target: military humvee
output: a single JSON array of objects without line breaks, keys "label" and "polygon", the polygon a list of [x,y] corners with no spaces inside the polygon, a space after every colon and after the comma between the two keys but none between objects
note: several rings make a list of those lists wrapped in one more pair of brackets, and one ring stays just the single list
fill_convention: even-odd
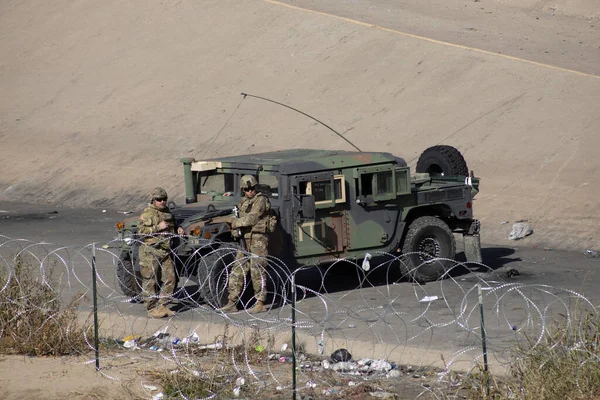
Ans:
[{"label": "military humvee", "polygon": [[[173,238],[174,255],[179,275],[197,280],[201,296],[213,306],[220,307],[226,300],[226,269],[231,266],[238,245],[233,239],[228,221],[242,194],[239,185],[240,177],[246,174],[256,175],[259,184],[258,189],[268,196],[278,220],[277,230],[271,236],[270,256],[291,271],[307,265],[322,265],[341,259],[360,261],[383,253],[397,259],[404,274],[418,281],[432,281],[443,277],[456,253],[455,233],[464,235],[467,260],[481,262],[478,221],[473,218],[473,199],[479,188],[479,178],[469,173],[466,162],[458,150],[449,146],[434,146],[424,151],[417,162],[416,173],[412,174],[404,159],[385,152],[359,152],[300,149],[227,157],[198,161],[192,158],[183,158],[186,206],[171,207],[177,223],[185,229],[185,236]],[[117,267],[119,283],[124,295],[135,296],[140,293],[137,260],[137,218],[117,224],[122,241],[121,260]]]}]

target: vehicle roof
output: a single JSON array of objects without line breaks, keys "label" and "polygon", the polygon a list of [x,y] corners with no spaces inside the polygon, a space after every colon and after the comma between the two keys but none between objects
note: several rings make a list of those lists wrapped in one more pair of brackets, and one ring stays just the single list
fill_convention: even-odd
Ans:
[{"label": "vehicle roof", "polygon": [[262,165],[265,170],[276,170],[284,174],[292,174],[305,172],[363,166],[394,162],[400,166],[406,166],[405,160],[386,152],[367,152],[313,149],[291,149],[287,150],[223,157],[203,160],[205,162],[216,163],[223,168],[256,169],[257,165]]}]

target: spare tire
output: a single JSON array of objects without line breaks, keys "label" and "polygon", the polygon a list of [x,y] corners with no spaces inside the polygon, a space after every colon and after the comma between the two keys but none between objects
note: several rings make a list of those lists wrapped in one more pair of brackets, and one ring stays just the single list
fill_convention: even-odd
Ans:
[{"label": "spare tire", "polygon": [[468,176],[469,173],[466,161],[458,149],[447,145],[437,145],[428,148],[422,153],[418,160],[416,167],[416,173],[428,173],[433,176]]}]

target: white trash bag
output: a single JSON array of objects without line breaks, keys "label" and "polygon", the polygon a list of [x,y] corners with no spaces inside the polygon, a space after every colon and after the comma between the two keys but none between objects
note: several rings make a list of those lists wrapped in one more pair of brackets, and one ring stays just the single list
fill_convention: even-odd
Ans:
[{"label": "white trash bag", "polygon": [[528,222],[518,222],[514,224],[513,223],[512,230],[509,235],[509,239],[512,240],[518,240],[530,235],[533,233],[533,229],[531,227]]}]

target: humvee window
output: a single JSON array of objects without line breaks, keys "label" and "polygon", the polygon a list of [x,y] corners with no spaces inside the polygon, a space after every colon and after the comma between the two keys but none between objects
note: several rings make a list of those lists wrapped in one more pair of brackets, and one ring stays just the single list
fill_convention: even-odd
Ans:
[{"label": "humvee window", "polygon": [[397,168],[395,172],[396,178],[396,190],[398,195],[406,194],[411,192],[410,171],[408,168]]},{"label": "humvee window", "polygon": [[364,169],[359,170],[360,178],[360,186],[359,191],[361,196],[365,197],[369,196],[376,200],[388,200],[396,197],[396,179],[394,174],[394,170],[389,169],[385,170],[380,167]]},{"label": "humvee window", "polygon": [[260,185],[264,185],[268,186],[270,192],[270,196],[274,197],[278,197],[278,184],[277,177],[273,175],[269,175],[259,174],[258,179]]},{"label": "humvee window", "polygon": [[230,173],[220,174],[212,174],[204,174],[198,176],[198,183],[200,187],[199,193],[205,193],[212,192],[221,193],[234,192],[234,175]]},{"label": "humvee window", "polygon": [[333,181],[334,185],[332,190],[332,180],[323,180],[307,182],[301,182],[300,189],[301,194],[312,194],[315,199],[315,204],[331,204],[332,202],[339,203],[344,203],[346,200],[344,180],[344,175],[335,175]]}]

